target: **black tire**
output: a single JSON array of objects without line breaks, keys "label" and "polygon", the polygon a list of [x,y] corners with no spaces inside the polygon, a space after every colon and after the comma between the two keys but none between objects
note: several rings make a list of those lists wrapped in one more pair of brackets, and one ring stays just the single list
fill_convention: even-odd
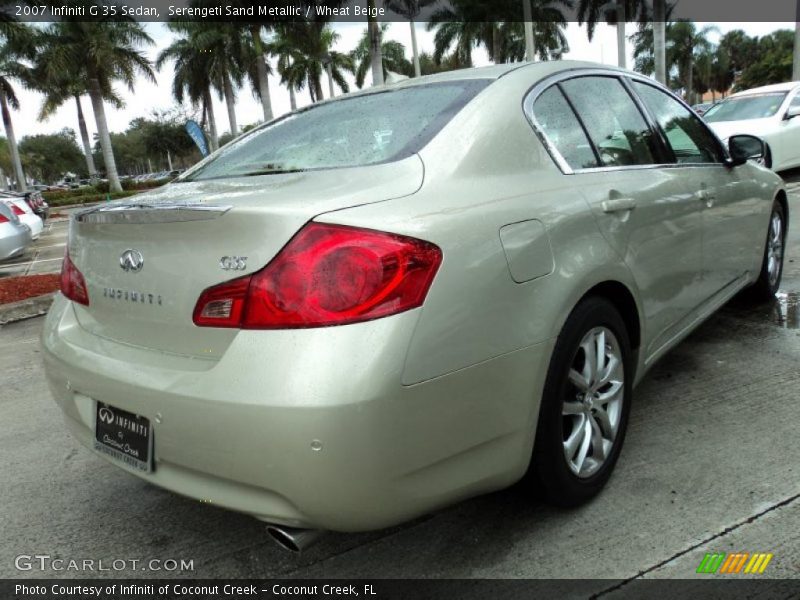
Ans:
[{"label": "black tire", "polygon": [[[778,201],[774,201],[768,226],[763,258],[758,280],[747,290],[746,296],[756,302],[768,301],[774,297],[780,286],[783,270],[783,261],[785,253],[786,227],[786,217],[783,205]],[[780,237],[780,257],[777,263],[777,274],[771,272],[770,265],[771,252],[775,251],[773,224],[775,218],[780,219],[781,228]]]},{"label": "black tire", "polygon": [[[632,395],[632,381],[635,368],[633,364],[628,332],[620,314],[610,302],[601,297],[589,297],[581,302],[570,314],[556,342],[549,367],[540,408],[533,454],[527,478],[542,494],[546,501],[557,506],[570,507],[582,504],[597,494],[609,479],[621,451],[626,431]],[[580,419],[589,420],[597,409],[588,407],[593,402],[584,399],[587,391],[583,391],[569,379],[570,370],[579,364],[587,365],[580,343],[599,328],[610,331],[617,342],[616,347],[621,355],[623,373],[621,385],[622,399],[620,408],[616,410],[617,420],[616,434],[603,462],[595,461],[596,471],[579,475],[575,470],[576,459],[571,466],[568,462],[566,445],[571,438],[568,430],[575,432],[582,428]],[[582,415],[575,414],[567,416],[563,414],[567,409],[567,401],[571,407],[580,406],[588,412]],[[594,455],[594,440],[588,446]]]}]

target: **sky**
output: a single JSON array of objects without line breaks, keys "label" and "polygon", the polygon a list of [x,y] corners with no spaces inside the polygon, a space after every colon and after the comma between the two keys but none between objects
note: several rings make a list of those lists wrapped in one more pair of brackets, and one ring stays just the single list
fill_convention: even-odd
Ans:
[{"label": "sky", "polygon": [[[123,86],[116,87],[125,102],[125,108],[119,109],[106,105],[105,110],[111,132],[123,132],[133,118],[150,116],[154,110],[170,110],[177,106],[171,95],[172,66],[167,64],[156,76],[156,84],[139,77],[133,93]],[[77,113],[73,102],[66,103],[48,121],[40,122],[36,119],[43,99],[38,93],[18,88],[21,108],[12,115],[17,140],[27,135],[51,133],[67,127],[77,131]],[[565,32],[571,50],[564,58],[612,64],[617,64],[616,27],[598,24],[592,43],[588,41],[585,28],[575,23],[569,23]],[[748,34],[762,36],[780,28],[794,28],[795,23],[698,23],[698,28],[708,25],[716,26],[720,31],[709,36],[713,42],[726,32],[738,28],[745,30]],[[263,116],[260,102],[255,99],[249,89],[240,89],[237,95],[236,113],[239,126],[259,122]],[[143,23],[156,44],[143,50],[153,62],[158,53],[170,44],[174,37],[163,23]],[[365,27],[359,23],[333,24],[340,37],[335,49],[347,53],[355,47]],[[287,89],[279,85],[276,78],[270,77],[270,87],[273,110],[276,117],[290,111],[290,103]],[[386,38],[396,40],[404,44],[410,59],[411,38],[408,22],[390,23]],[[223,101],[214,97],[214,108],[218,132],[222,134],[229,129],[226,107]],[[416,24],[420,51],[433,51],[433,33],[425,31],[425,24]],[[90,136],[94,137],[96,129],[89,99],[84,97],[82,101]],[[491,64],[483,50],[478,48],[472,53],[475,66]],[[298,104],[302,106],[311,102],[306,91],[298,95]],[[632,45],[628,42],[628,67],[633,66]],[[323,88],[327,98],[328,86],[324,79]],[[628,35],[634,31],[635,25],[629,24]],[[351,88],[356,88],[351,77]]]}]

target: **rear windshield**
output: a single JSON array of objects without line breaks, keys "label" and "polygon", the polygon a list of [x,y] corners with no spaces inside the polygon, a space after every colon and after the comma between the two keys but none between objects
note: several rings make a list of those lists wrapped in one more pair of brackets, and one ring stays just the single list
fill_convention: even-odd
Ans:
[{"label": "rear windshield", "polygon": [[417,152],[468,102],[488,84],[489,80],[466,80],[387,90],[339,100],[310,107],[260,128],[225,147],[208,162],[181,180],[194,181],[226,177],[237,177],[369,165],[401,160]]},{"label": "rear windshield", "polygon": [[749,95],[729,98],[717,104],[707,111],[703,116],[707,122],[733,121],[766,118],[773,116],[778,110],[786,97],[787,92],[774,92]]}]

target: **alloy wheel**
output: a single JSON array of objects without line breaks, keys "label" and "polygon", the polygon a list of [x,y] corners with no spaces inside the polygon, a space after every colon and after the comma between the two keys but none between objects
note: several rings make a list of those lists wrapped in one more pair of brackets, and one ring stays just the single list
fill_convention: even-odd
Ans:
[{"label": "alloy wheel", "polygon": [[580,478],[590,477],[600,469],[611,453],[619,427],[624,399],[625,381],[624,366],[619,342],[613,332],[605,327],[595,327],[586,333],[579,345],[569,370],[567,390],[562,407],[563,446],[565,458],[571,471]]}]

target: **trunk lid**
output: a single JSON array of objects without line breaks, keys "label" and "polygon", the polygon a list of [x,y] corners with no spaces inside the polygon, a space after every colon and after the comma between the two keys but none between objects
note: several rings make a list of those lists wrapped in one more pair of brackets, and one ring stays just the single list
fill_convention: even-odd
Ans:
[{"label": "trunk lid", "polygon": [[[420,158],[414,156],[391,164],[355,168],[170,184],[162,189],[122,201],[105,204],[77,213],[70,223],[69,253],[86,280],[90,302],[89,306],[73,305],[80,325],[93,334],[119,342],[177,354],[213,359],[220,358],[238,330],[195,327],[191,313],[203,289],[262,269],[304,224],[321,214],[360,205],[399,198],[415,193],[421,186],[424,172]],[[223,257],[231,257],[224,266],[220,265]]]}]

